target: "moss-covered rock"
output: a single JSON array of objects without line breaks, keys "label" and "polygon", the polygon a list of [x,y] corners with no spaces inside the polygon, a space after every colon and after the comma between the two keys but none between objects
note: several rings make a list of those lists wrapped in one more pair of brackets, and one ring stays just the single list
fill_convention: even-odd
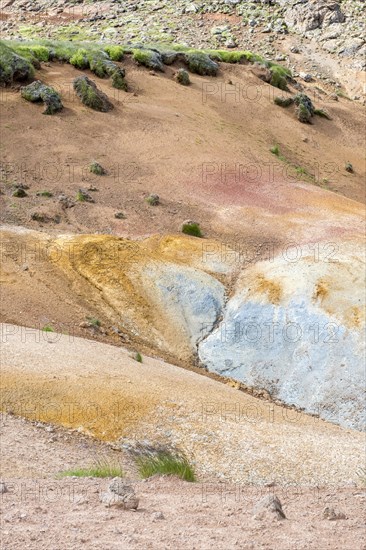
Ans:
[{"label": "moss-covered rock", "polygon": [[21,81],[23,82],[32,79],[34,76],[34,68],[29,60],[17,54],[2,42],[0,42],[0,85],[10,85],[15,81]]},{"label": "moss-covered rock", "polygon": [[37,80],[29,85],[21,88],[21,96],[28,101],[33,102],[44,102],[46,109],[43,114],[51,115],[60,111],[64,108],[59,93],[54,90],[53,88],[42,83],[41,81]]},{"label": "moss-covered rock", "polygon": [[73,82],[73,86],[76,93],[81,100],[83,104],[97,111],[103,112],[107,112],[113,109],[113,105],[108,98],[107,95],[97,88],[96,84],[86,76],[84,75],[76,78]]},{"label": "moss-covered rock", "polygon": [[286,108],[293,104],[294,103],[294,99],[292,97],[286,98],[285,98],[277,96],[274,99],[274,103],[279,106]]},{"label": "moss-covered rock", "polygon": [[311,123],[311,119],[314,115],[315,110],[311,100],[306,94],[301,93],[294,96],[294,102],[297,106],[296,113],[298,120],[303,123]]},{"label": "moss-covered rock", "polygon": [[178,52],[172,51],[162,51],[161,54],[162,62],[166,65],[171,65],[177,61],[182,54]]},{"label": "moss-covered rock", "polygon": [[185,86],[188,86],[190,83],[189,73],[187,71],[183,69],[179,69],[176,74],[175,77],[178,83]]},{"label": "moss-covered rock", "polygon": [[143,65],[147,67],[157,71],[164,72],[164,67],[161,54],[157,50],[143,49],[133,49],[133,58],[138,64]]},{"label": "moss-covered rock", "polygon": [[219,69],[219,65],[214,61],[205,53],[187,53],[186,56],[186,62],[190,71],[197,74],[204,76],[216,76]]}]

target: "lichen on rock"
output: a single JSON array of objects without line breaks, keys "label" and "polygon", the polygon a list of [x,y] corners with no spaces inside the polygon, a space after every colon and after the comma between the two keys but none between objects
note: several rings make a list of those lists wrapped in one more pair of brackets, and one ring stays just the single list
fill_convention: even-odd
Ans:
[{"label": "lichen on rock", "polygon": [[42,102],[46,105],[46,110],[42,114],[50,115],[54,114],[62,110],[63,106],[60,95],[55,89],[50,86],[44,84],[38,80],[26,86],[21,88],[21,96],[26,100],[32,102]]}]

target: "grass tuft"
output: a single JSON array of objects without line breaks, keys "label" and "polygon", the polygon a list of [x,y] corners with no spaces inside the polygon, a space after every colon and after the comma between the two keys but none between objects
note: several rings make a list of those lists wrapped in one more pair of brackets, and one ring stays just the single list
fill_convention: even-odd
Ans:
[{"label": "grass tuft", "polygon": [[144,479],[157,475],[174,475],[188,482],[194,482],[196,479],[195,473],[193,468],[184,456],[174,456],[168,452],[162,452],[154,456],[144,456],[136,458],[137,466],[141,477]]},{"label": "grass tuft", "polygon": [[200,227],[198,223],[191,222],[189,223],[184,223],[182,227],[182,232],[185,234],[201,238],[203,237]]},{"label": "grass tuft", "polygon": [[106,458],[98,458],[92,466],[84,468],[77,468],[64,471],[59,473],[57,477],[61,478],[64,477],[68,477],[72,476],[77,477],[110,478],[119,477],[124,477],[124,472],[120,463],[112,462]]}]

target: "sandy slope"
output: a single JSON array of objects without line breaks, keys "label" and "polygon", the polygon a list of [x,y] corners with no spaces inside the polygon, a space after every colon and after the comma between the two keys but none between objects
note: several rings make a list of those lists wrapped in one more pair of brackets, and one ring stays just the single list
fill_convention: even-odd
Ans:
[{"label": "sandy slope", "polygon": [[275,481],[283,483],[295,482],[323,484],[328,482],[341,483],[358,479],[356,472],[362,465],[363,437],[360,433],[339,428],[315,418],[262,401],[210,379],[148,357],[141,364],[134,361],[124,349],[95,342],[53,333],[30,332],[23,327],[3,325],[1,355],[2,409],[31,419],[52,422],[93,434],[104,440],[113,441],[123,436],[167,442],[183,448],[195,463],[200,476],[204,479],[221,478],[242,483]]}]

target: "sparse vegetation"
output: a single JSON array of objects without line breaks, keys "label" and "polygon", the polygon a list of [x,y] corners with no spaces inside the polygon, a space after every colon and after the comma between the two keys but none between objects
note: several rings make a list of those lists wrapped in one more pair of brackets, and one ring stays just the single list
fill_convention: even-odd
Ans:
[{"label": "sparse vegetation", "polygon": [[293,104],[294,103],[294,99],[292,97],[286,98],[285,98],[277,96],[274,99],[274,103],[279,106],[286,108]]},{"label": "sparse vegetation", "polygon": [[366,468],[364,467],[360,467],[356,473],[359,479],[361,484],[364,486],[366,486]]},{"label": "sparse vegetation", "polygon": [[49,192],[51,191],[44,190],[46,191],[40,191],[36,193],[37,196],[46,197],[44,198],[49,198],[53,197],[53,193]]},{"label": "sparse vegetation", "polygon": [[146,201],[149,205],[154,206],[156,206],[160,204],[160,199],[159,195],[155,194],[150,194],[146,199]]},{"label": "sparse vegetation", "polygon": [[89,68],[89,61],[87,55],[87,50],[84,48],[79,48],[74,54],[71,58],[70,57],[69,63],[75,67],[82,70]]},{"label": "sparse vegetation", "polygon": [[134,357],[135,361],[139,362],[140,363],[144,362],[143,361],[142,355],[138,352],[137,352]]},{"label": "sparse vegetation", "polygon": [[136,458],[137,465],[140,475],[143,479],[148,478],[154,475],[174,475],[188,482],[194,482],[196,478],[193,467],[192,467],[185,456],[175,456],[168,452],[162,452],[154,456],[143,456]]},{"label": "sparse vegetation", "polygon": [[101,323],[99,319],[91,317],[88,317],[87,319],[90,325],[96,328],[99,328],[101,325]]},{"label": "sparse vegetation", "polygon": [[183,223],[182,228],[182,232],[185,234],[201,238],[203,237],[199,224],[195,222],[188,221]]},{"label": "sparse vegetation", "polygon": [[314,115],[321,116],[319,117],[325,118],[329,120],[331,120],[331,118],[328,112],[322,109],[314,109]]},{"label": "sparse vegetation", "polygon": [[124,47],[119,45],[108,45],[104,47],[104,50],[108,55],[110,59],[117,62],[122,60],[124,56]]},{"label": "sparse vegetation", "polygon": [[54,329],[49,325],[45,325],[42,329],[43,332],[54,332]]},{"label": "sparse vegetation", "polygon": [[276,145],[270,148],[270,152],[276,156],[279,157],[280,154],[279,147],[280,146]]},{"label": "sparse vegetation", "polygon": [[98,175],[100,176],[105,174],[105,171],[103,167],[97,162],[94,162],[90,165],[89,170],[90,172],[96,175]]},{"label": "sparse vegetation", "polygon": [[92,466],[84,468],[77,468],[64,471],[59,473],[57,477],[61,478],[64,477],[82,477],[105,478],[124,477],[124,473],[121,464],[111,461],[105,458],[101,458],[96,460]]},{"label": "sparse vegetation", "polygon": [[345,170],[350,173],[354,173],[354,169],[352,164],[350,162],[346,162],[345,165]]},{"label": "sparse vegetation", "polygon": [[95,202],[93,198],[83,189],[79,189],[76,195],[76,201],[81,202],[88,202],[93,203]]}]

